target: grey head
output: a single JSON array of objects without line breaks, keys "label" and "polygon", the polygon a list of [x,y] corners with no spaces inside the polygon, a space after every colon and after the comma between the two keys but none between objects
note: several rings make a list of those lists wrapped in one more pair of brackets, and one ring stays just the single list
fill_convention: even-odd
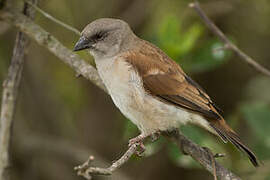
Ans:
[{"label": "grey head", "polygon": [[81,34],[82,34],[80,38],[74,47],[74,51],[84,50],[85,49],[89,49],[90,53],[94,56],[95,59],[112,57],[128,48],[136,36],[134,34],[127,23],[119,19],[107,18],[102,18],[94,21],[87,25],[84,29]]}]

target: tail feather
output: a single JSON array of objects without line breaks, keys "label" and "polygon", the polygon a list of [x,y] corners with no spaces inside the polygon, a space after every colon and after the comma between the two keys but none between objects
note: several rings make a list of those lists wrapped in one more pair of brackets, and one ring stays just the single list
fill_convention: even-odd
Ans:
[{"label": "tail feather", "polygon": [[230,142],[241,151],[245,153],[249,158],[252,164],[256,167],[260,166],[257,158],[255,154],[243,143],[242,142],[239,136],[226,124],[224,120],[220,120],[219,122],[210,123],[210,124],[217,133],[225,142],[228,141]]}]

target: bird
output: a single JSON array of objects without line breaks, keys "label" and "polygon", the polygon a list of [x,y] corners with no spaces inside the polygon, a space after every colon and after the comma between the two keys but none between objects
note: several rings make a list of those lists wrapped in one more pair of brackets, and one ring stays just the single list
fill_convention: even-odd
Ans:
[{"label": "bird", "polygon": [[79,39],[74,47],[74,51],[87,50],[93,56],[97,70],[112,100],[121,113],[134,123],[140,131],[140,135],[130,140],[130,145],[137,143],[143,145],[142,141],[146,138],[160,132],[164,132],[176,129],[185,124],[192,124],[200,127],[219,137],[225,142],[231,142],[236,148],[245,153],[251,162],[255,167],[259,166],[259,162],[256,156],[241,140],[239,136],[226,122],[222,116],[222,112],[215,104],[199,84],[187,75],[180,66],[158,47],[151,43],[138,37],[132,30],[128,23],[120,19],[110,18],[101,18],[93,21],[84,28]]}]

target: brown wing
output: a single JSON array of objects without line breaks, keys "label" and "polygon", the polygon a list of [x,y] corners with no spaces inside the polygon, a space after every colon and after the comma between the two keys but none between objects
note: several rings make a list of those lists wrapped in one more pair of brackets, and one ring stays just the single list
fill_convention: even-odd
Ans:
[{"label": "brown wing", "polygon": [[164,102],[196,112],[201,114],[206,117],[212,119],[220,119],[220,115],[218,113],[219,110],[215,108],[215,106],[209,97],[196,82],[195,82],[185,74],[178,64],[177,64],[159,49],[145,41],[145,45],[139,50],[135,52],[129,52],[124,55],[126,60],[135,68],[142,77],[144,86],[147,91],[152,95],[158,98]]},{"label": "brown wing", "polygon": [[205,96],[201,89],[199,89],[192,84],[189,83],[187,79],[191,79],[184,75],[185,80],[180,80],[178,76],[182,76],[180,75],[163,74],[161,75],[150,75],[143,78],[144,85],[146,89],[150,91],[152,94],[169,103],[178,106],[200,113],[205,116],[211,119],[219,119],[220,117],[218,113],[214,109],[211,101],[209,97]]}]

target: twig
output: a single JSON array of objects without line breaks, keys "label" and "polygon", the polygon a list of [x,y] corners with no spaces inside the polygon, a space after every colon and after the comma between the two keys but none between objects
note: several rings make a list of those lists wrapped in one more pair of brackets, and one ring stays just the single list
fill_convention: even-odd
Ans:
[{"label": "twig", "polygon": [[[58,57],[61,60],[67,64],[74,70],[78,73],[83,75],[87,79],[102,89],[106,91],[106,90],[95,68],[88,64],[71,51],[65,47],[55,38],[47,32],[30,20],[21,14],[16,13],[9,11],[0,11],[0,18],[14,25],[25,33],[39,44],[43,46]],[[173,136],[172,140],[176,142],[180,147],[181,150],[192,157],[193,159],[197,161],[205,168],[211,173],[213,173],[213,169],[210,156],[205,150],[181,134],[176,135],[178,136]],[[223,180],[239,180],[241,179],[216,162],[217,176],[218,177]]]},{"label": "twig", "polygon": [[216,170],[217,172],[216,167],[215,155],[213,155],[213,154],[209,148],[205,147],[203,147],[209,155],[211,158],[212,167],[213,171],[214,180],[217,180],[217,173]]},{"label": "twig", "polygon": [[[14,137],[15,141],[14,145],[15,153],[23,154],[26,155],[31,154],[31,156],[35,156],[34,152],[38,152],[37,156],[39,157],[45,154],[51,157],[56,157],[60,159],[71,160],[72,162],[76,161],[77,162],[83,162],[91,153],[102,166],[108,166],[108,162],[97,153],[91,150],[78,144],[65,139],[53,137],[54,136],[49,136],[37,134],[31,134],[23,132],[16,132],[17,136]],[[119,169],[114,175],[113,179],[125,180],[129,180],[133,178],[128,176]],[[26,141],[22,139],[28,139]]]},{"label": "twig", "polygon": [[[225,168],[221,165],[213,158],[213,154],[212,153],[209,149],[203,148],[193,142],[178,131],[173,131],[169,133],[169,137],[173,138],[172,139],[179,147],[185,155],[190,155],[194,160],[198,162],[207,170],[212,174],[217,176],[218,177],[222,180],[240,180],[240,178]],[[213,161],[215,162],[215,166],[213,166]],[[216,170],[212,169],[215,168]]]},{"label": "twig", "polygon": [[92,82],[99,87],[105,91],[107,91],[95,68],[87,63],[76,54],[71,51],[71,50],[67,48],[61,43],[53,36],[25,16],[21,14],[15,12],[7,11],[0,11],[0,19],[4,20],[9,23],[14,25],[26,34],[40,45],[44,47],[61,60],[68,65],[74,70],[75,70],[76,74],[80,74],[84,77]]},{"label": "twig", "polygon": [[66,29],[71,31],[75,33],[75,34],[80,36],[81,35],[79,30],[75,29],[77,28],[72,27],[69,25],[57,19],[41,9],[37,6],[31,2],[29,1],[24,1],[33,7],[34,9],[40,13],[45,17],[49,19],[57,24],[58,24]]},{"label": "twig", "polygon": [[[10,165],[10,158],[9,153],[11,136],[11,132],[13,121],[16,103],[17,96],[21,79],[24,61],[24,51],[27,46],[29,41],[23,32],[18,32],[17,35],[12,57],[7,76],[3,84],[3,89],[1,109],[0,124],[0,180],[5,180],[9,179],[9,174],[8,169]],[[24,14],[32,19],[34,16],[34,11],[30,8],[29,8],[27,4],[24,4],[23,13]],[[33,0],[35,4],[37,0]]]},{"label": "twig", "polygon": [[269,70],[258,63],[252,58],[246,54],[230,41],[218,27],[210,20],[206,14],[201,8],[198,2],[193,2],[195,3],[190,3],[189,6],[190,7],[194,9],[203,21],[208,27],[221,41],[225,43],[225,48],[227,45],[228,49],[229,49],[235,52],[239,57],[256,70],[267,76],[270,76],[270,72]]},{"label": "twig", "polygon": [[[215,157],[209,149],[205,147],[201,147],[194,143],[183,135],[177,130],[169,132],[165,132],[164,135],[168,136],[173,141],[176,143],[185,155],[190,155],[193,159],[197,161],[214,176],[214,179],[217,180],[217,176],[222,180],[242,180],[215,161]],[[77,172],[77,174],[84,177],[88,180],[92,178],[91,175],[110,175],[116,170],[121,167],[125,163],[126,163],[133,154],[136,153],[137,147],[140,144],[135,144],[130,147],[122,157],[111,165],[110,167],[106,168],[93,167],[91,164],[95,158],[91,155],[86,162],[81,165],[74,168]],[[221,157],[220,154],[216,156]]]},{"label": "twig", "polygon": [[218,180],[216,171],[215,160],[213,155],[212,154],[211,159],[212,163],[213,171],[214,180]]},{"label": "twig", "polygon": [[94,156],[90,156],[88,160],[84,163],[81,165],[74,168],[74,170],[76,170],[78,175],[82,176],[89,180],[92,178],[92,175],[110,175],[116,170],[119,168],[130,159],[130,158],[137,150],[137,146],[140,144],[133,144],[133,145],[129,147],[129,148],[122,157],[113,163],[110,167],[106,168],[93,167],[92,168],[91,163],[94,159]]}]

